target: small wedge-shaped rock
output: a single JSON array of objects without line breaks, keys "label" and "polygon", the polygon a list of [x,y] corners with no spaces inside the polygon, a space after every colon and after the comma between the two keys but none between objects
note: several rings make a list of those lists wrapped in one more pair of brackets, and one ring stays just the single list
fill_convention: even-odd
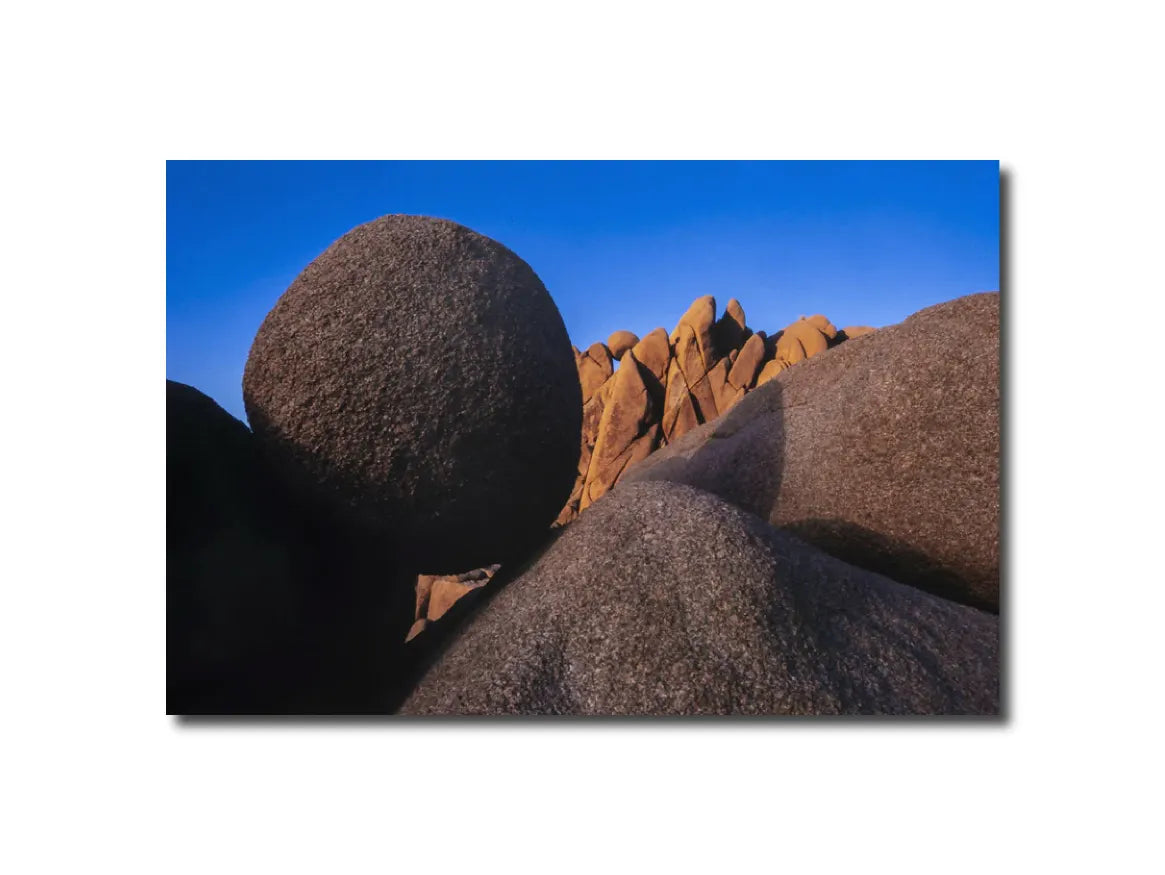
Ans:
[{"label": "small wedge-shaped rock", "polygon": [[763,361],[765,352],[764,339],[759,335],[752,335],[744,344],[736,358],[728,375],[728,380],[735,388],[750,389],[755,383]]}]

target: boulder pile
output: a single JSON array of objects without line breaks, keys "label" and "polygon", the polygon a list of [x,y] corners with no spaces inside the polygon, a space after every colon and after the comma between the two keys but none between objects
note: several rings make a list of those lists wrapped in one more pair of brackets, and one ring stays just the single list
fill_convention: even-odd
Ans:
[{"label": "boulder pile", "polygon": [[582,351],[572,348],[555,304],[532,269],[504,246],[450,221],[388,215],[342,236],[294,280],[259,328],[242,380],[250,430],[193,387],[167,383],[167,710],[179,714],[681,715],[1000,714],[999,295],[973,295],[923,310],[895,327],[836,326],[823,315],[804,317],[772,335],[751,329],[734,298],[719,315],[713,296],[697,298],[671,331],[617,332]]},{"label": "boulder pile", "polygon": [[627,481],[669,480],[708,490],[848,562],[942,596],[992,611],[999,611],[1000,493],[999,295],[973,295],[925,309],[904,321],[787,371],[716,422],[698,427],[627,474]]},{"label": "boulder pile", "polygon": [[[413,668],[405,642],[415,618],[417,573],[453,572],[524,556],[541,540],[570,492],[583,407],[569,340],[556,306],[532,268],[504,246],[452,221],[394,214],[360,226],[340,238],[303,270],[258,328],[243,375],[243,394],[251,431],[191,387],[168,386],[168,710],[179,713],[358,712],[393,709]],[[442,585],[424,608],[426,619],[458,594]]]},{"label": "boulder pile", "polygon": [[741,303],[732,298],[717,320],[715,297],[708,295],[694,301],[669,335],[661,326],[640,339],[630,331],[615,331],[605,343],[595,342],[585,352],[573,350],[582,391],[583,409],[579,460],[574,486],[555,523],[565,525],[610,489],[631,466],[695,428],[724,414],[749,393],[787,368],[856,336],[874,331],[870,328],[854,328],[842,333],[823,315],[804,317],[771,336],[749,329]]},{"label": "boulder pile", "polygon": [[[631,331],[617,329],[605,342],[595,342],[585,351],[573,350],[582,396],[582,421],[579,460],[573,490],[554,523],[563,526],[608,491],[636,463],[695,428],[724,414],[746,395],[787,368],[855,336],[875,331],[857,326],[841,333],[824,315],[805,316],[771,336],[749,329],[742,304],[733,297],[718,320],[714,296],[703,296],[692,303],[670,335],[660,326],[641,339]],[[409,640],[425,628],[426,618],[419,612]],[[432,576],[422,574],[417,581],[418,597]]]}]

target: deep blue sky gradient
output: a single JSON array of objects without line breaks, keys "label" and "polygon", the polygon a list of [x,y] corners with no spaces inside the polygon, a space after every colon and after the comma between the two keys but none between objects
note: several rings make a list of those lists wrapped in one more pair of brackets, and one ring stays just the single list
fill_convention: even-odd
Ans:
[{"label": "deep blue sky gradient", "polygon": [[455,220],[504,243],[532,266],[552,293],[575,345],[582,348],[622,327],[642,335],[659,325],[670,331],[694,297],[715,294],[719,314],[731,296],[741,300],[750,327],[773,333],[801,315],[823,313],[838,325],[889,325],[926,306],[999,286],[999,170],[997,161],[968,162],[167,162],[167,376],[200,388],[245,422],[240,381],[251,341],[267,312],[301,269],[348,229],[387,213],[426,214]]}]

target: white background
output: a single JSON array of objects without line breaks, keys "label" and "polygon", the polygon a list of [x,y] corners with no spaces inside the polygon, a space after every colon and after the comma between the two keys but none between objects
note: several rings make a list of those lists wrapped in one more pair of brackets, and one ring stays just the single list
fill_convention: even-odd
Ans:
[{"label": "white background", "polygon": [[[1160,29],[1148,3],[1063,4],[1019,3],[577,4],[229,4],[26,4],[7,10],[0,32],[4,122],[0,158],[4,511],[0,643],[4,698],[0,867],[9,872],[637,871],[1162,872],[1161,821],[1162,436],[1162,174]],[[227,158],[999,158],[1011,176],[1005,292],[1008,712],[1006,724],[783,722],[740,723],[386,724],[184,729],[164,714],[164,159]]]}]

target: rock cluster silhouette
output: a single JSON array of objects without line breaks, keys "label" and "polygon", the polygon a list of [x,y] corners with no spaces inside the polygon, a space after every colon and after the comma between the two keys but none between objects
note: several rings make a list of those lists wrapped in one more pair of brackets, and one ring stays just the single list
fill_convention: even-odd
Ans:
[{"label": "rock cluster silhouette", "polygon": [[770,337],[747,327],[744,309],[737,299],[730,299],[723,314],[716,320],[716,299],[709,294],[693,302],[670,335],[660,326],[641,339],[627,330],[615,331],[605,344],[596,341],[584,353],[575,348],[575,360],[583,396],[581,448],[576,479],[569,499],[558,515],[557,524],[565,524],[609,490],[631,466],[700,425],[723,415],[750,392],[792,365],[873,328],[852,328],[853,335],[840,333],[822,314],[800,319]]},{"label": "rock cluster silhouette", "polygon": [[531,268],[502,245],[450,221],[389,215],[341,236],[292,283],[259,328],[242,381],[250,430],[193,387],[167,383],[167,709],[180,714],[310,713],[684,715],[707,714],[999,714],[999,295],[978,294],[929,308],[891,328],[837,327],[822,314],[802,318],[771,335],[751,328],[735,298],[719,316],[712,295],[694,300],[670,333],[617,331],[583,351],[572,348],[553,300]]}]

